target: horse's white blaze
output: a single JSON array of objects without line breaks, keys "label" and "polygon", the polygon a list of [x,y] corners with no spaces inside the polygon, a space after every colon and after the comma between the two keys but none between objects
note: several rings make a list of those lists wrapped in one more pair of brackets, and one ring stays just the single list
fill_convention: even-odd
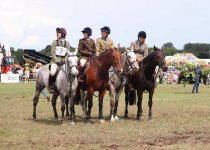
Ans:
[{"label": "horse's white blaze", "polygon": [[70,73],[75,76],[77,76],[79,73],[78,69],[76,67],[78,63],[78,58],[75,56],[70,56],[69,58],[68,56],[69,65],[71,68]]},{"label": "horse's white blaze", "polygon": [[[132,51],[127,51],[127,57],[130,63],[131,63],[133,64],[131,64],[130,68],[131,67],[133,69],[139,70],[139,66],[136,60],[136,54]],[[133,63],[132,62],[135,62]]]}]

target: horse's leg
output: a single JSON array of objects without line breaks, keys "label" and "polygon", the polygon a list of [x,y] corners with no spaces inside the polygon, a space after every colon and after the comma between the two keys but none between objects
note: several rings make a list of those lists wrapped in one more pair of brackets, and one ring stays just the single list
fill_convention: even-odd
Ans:
[{"label": "horse's leg", "polygon": [[106,88],[104,89],[99,91],[99,118],[101,123],[104,123],[105,122],[103,118],[103,99],[106,92]]},{"label": "horse's leg", "polygon": [[36,90],[35,95],[33,101],[33,108],[34,106],[33,113],[33,119],[36,119],[36,108],[38,101],[40,93],[44,88],[45,87],[39,86],[37,83],[36,85]]},{"label": "horse's leg", "polygon": [[[74,106],[74,102],[76,94],[77,89],[73,88],[75,89],[72,88],[71,91],[70,100],[69,98],[70,102],[70,114],[69,119],[73,121],[72,122],[74,125],[75,113]],[[68,109],[67,107],[66,109]]]},{"label": "horse's leg", "polygon": [[83,112],[83,115],[82,113],[83,118],[87,118],[87,103],[85,97],[85,91],[81,89],[80,91],[81,97],[81,104]]},{"label": "horse's leg", "polygon": [[[91,117],[91,111],[93,104],[93,91],[94,93],[93,89],[89,88],[88,91],[88,107],[87,116],[87,120],[90,121]],[[85,101],[85,103],[86,103],[86,102]]]},{"label": "horse's leg", "polygon": [[117,115],[117,111],[119,99],[121,92],[122,94],[123,86],[116,92],[115,101],[115,106],[114,110],[115,120],[119,120],[118,116]]},{"label": "horse's leg", "polygon": [[127,118],[128,116],[128,110],[129,96],[129,89],[127,88],[129,88],[127,84],[126,83],[124,91],[125,95],[125,110],[124,114],[125,112],[124,117]]},{"label": "horse's leg", "polygon": [[62,115],[61,122],[65,121],[64,120],[65,104],[65,97],[67,96],[63,96],[65,95],[61,93],[60,95],[61,103],[61,109]]},{"label": "horse's leg", "polygon": [[143,91],[139,90],[137,90],[138,99],[137,106],[138,107],[137,110],[138,108],[137,113],[137,119],[140,119],[142,116],[143,111],[142,108],[142,101]]},{"label": "horse's leg", "polygon": [[115,100],[116,91],[113,85],[112,84],[109,88],[110,102],[110,115],[111,121],[115,121],[115,119],[114,116],[115,118],[114,113],[114,108],[115,104],[114,106]]},{"label": "horse's leg", "polygon": [[58,113],[57,112],[56,105],[58,94],[57,93],[53,93],[52,100],[51,100],[54,114],[55,119],[58,119]]},{"label": "horse's leg", "polygon": [[152,109],[153,101],[152,100],[155,88],[154,90],[154,88],[150,90],[149,93],[149,103],[148,101],[149,108],[149,112],[148,117],[149,115],[149,120],[152,120]]},{"label": "horse's leg", "polygon": [[69,111],[68,107],[69,101],[69,97],[67,95],[65,98],[66,110],[66,117],[70,116],[69,115]]}]

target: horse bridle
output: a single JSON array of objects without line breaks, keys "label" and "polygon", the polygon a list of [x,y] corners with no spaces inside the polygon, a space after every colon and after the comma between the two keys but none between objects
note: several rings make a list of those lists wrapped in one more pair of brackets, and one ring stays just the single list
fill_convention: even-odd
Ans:
[{"label": "horse bridle", "polygon": [[[78,69],[78,66],[76,65],[69,66],[69,61],[67,57],[67,60],[65,61],[65,70],[61,67],[61,70],[65,73],[66,78],[68,80],[68,82],[72,83],[75,78],[75,77],[72,80],[69,78],[68,71],[70,71],[74,66],[76,69]],[[69,55],[68,57],[74,57],[78,55]],[[67,70],[65,71],[65,70]],[[66,72],[67,71],[67,72]],[[70,75],[71,75],[71,74]]]},{"label": "horse bridle", "polygon": [[[160,67],[161,69],[164,64],[163,62],[157,62],[158,69],[154,77],[154,81],[156,81],[158,73],[159,73]],[[148,84],[150,85],[151,81],[148,81],[145,76],[143,66],[143,62],[142,60],[141,66],[144,79],[147,83]],[[150,56],[152,54],[151,52]],[[145,92],[145,91],[144,90],[144,92]]]},{"label": "horse bridle", "polygon": [[[128,62],[130,67],[134,70],[136,69],[131,66],[138,61],[135,60],[132,62],[131,63],[129,59],[128,56],[129,58],[128,53],[132,51],[126,51],[126,58]],[[129,68],[128,71],[130,70]]]}]

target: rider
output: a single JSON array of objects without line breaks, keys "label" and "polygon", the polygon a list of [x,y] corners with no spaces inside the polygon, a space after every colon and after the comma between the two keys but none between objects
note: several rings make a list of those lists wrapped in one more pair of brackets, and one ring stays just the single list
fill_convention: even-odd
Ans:
[{"label": "rider", "polygon": [[[137,35],[138,39],[136,41],[132,42],[131,43],[130,48],[136,55],[136,59],[138,63],[141,63],[143,60],[148,54],[148,47],[146,43],[145,42],[146,37],[146,33],[145,31],[141,31],[138,33],[138,37]],[[134,90],[131,84],[128,83],[130,90]]]},{"label": "rider", "polygon": [[144,31],[140,31],[138,34],[138,39],[136,41],[132,42],[131,41],[130,49],[136,53],[137,59],[137,60],[139,63],[143,61],[143,60],[148,54],[148,47],[146,43],[145,42],[146,36],[146,32]]},{"label": "rider", "polygon": [[110,49],[111,48],[115,47],[114,46],[113,40],[108,37],[111,32],[110,28],[106,26],[105,26],[101,28],[101,33],[102,37],[98,38],[96,41],[96,47],[97,55],[101,54],[100,53]]},{"label": "rider", "polygon": [[65,60],[67,56],[68,51],[70,51],[70,45],[68,41],[66,40],[65,40],[67,33],[66,29],[64,28],[56,28],[57,38],[57,39],[52,42],[51,47],[51,53],[52,57],[51,64],[49,68],[50,69],[49,84],[49,90],[52,94],[53,91],[55,91],[55,86],[56,74],[58,71],[60,67],[57,66],[62,66],[65,62]]},{"label": "rider", "polygon": [[86,27],[81,31],[83,34],[84,38],[80,39],[79,42],[78,46],[78,50],[80,54],[80,74],[78,80],[79,82],[83,82],[84,75],[85,65],[89,58],[90,57],[96,53],[96,50],[95,41],[89,37],[92,35],[92,29],[88,27]]}]

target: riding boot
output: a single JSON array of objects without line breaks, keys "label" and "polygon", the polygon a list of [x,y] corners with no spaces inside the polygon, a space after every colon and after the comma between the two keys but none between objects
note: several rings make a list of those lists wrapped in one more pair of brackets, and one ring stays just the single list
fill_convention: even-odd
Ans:
[{"label": "riding boot", "polygon": [[55,91],[55,77],[50,75],[49,76],[49,83],[48,81],[49,85],[49,92],[52,93]]},{"label": "riding boot", "polygon": [[78,82],[79,82],[83,83],[84,81],[85,74],[84,73],[84,67],[81,67],[80,70],[80,74],[78,78]]}]

